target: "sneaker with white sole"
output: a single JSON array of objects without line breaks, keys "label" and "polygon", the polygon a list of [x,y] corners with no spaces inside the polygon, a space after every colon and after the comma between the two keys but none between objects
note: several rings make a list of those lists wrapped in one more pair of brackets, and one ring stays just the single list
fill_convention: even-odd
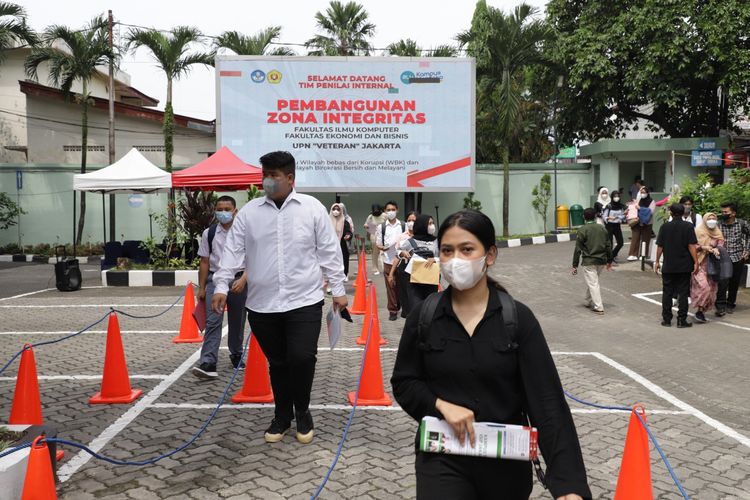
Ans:
[{"label": "sneaker with white sole", "polygon": [[634,261],[638,260],[638,257],[636,256],[628,256],[627,261]]},{"label": "sneaker with white sole", "polygon": [[217,378],[218,374],[216,370],[216,365],[203,362],[199,365],[192,368],[193,375],[200,379],[205,380],[212,380]]},{"label": "sneaker with white sole", "polygon": [[291,427],[290,423],[282,422],[274,417],[269,427],[264,434],[264,438],[267,443],[275,443],[281,441],[286,433]]},{"label": "sneaker with white sole", "polygon": [[308,444],[312,442],[314,435],[314,426],[312,417],[309,410],[302,414],[296,414],[296,439],[303,444]]},{"label": "sneaker with white sole", "polygon": [[380,272],[376,270],[373,274],[375,275],[379,275],[380,273]]}]

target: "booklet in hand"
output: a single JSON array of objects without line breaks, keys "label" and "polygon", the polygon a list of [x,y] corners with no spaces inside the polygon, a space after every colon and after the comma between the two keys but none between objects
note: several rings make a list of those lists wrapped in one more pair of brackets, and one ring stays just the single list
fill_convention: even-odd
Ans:
[{"label": "booklet in hand", "polygon": [[193,312],[193,317],[196,322],[198,328],[202,333],[205,329],[206,325],[206,303],[205,299],[199,299],[197,303]]}]

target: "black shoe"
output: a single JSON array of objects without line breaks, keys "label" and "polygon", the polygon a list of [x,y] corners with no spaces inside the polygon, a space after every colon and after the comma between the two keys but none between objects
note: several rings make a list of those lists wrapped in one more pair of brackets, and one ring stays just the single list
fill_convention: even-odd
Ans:
[{"label": "black shoe", "polygon": [[273,443],[281,441],[283,437],[290,428],[291,426],[289,422],[283,422],[274,417],[269,427],[264,434],[264,438],[267,443]]},{"label": "black shoe", "polygon": [[661,322],[661,326],[667,327],[671,327],[671,321],[663,320]]},{"label": "black shoe", "polygon": [[309,410],[302,414],[296,415],[296,439],[303,444],[308,444],[312,442],[314,435],[314,426],[312,417]]},{"label": "black shoe", "polygon": [[717,309],[715,312],[715,316],[718,317],[723,317],[726,313],[726,311],[724,310]]},{"label": "black shoe", "polygon": [[398,319],[398,314],[396,313],[390,313],[389,315],[389,319],[390,321],[394,321]]},{"label": "black shoe", "polygon": [[192,368],[193,375],[200,379],[205,380],[212,380],[217,378],[218,374],[216,370],[216,364],[202,363],[200,365]]},{"label": "black shoe", "polygon": [[678,319],[677,324],[677,328],[689,328],[693,326],[693,324],[685,319],[686,320],[682,320]]},{"label": "black shoe", "polygon": [[732,314],[735,312],[736,306],[737,305],[728,305],[726,311],[727,314]]},{"label": "black shoe", "polygon": [[700,311],[695,314],[696,321],[700,323],[705,323],[708,321],[707,320],[704,313],[701,311]]},{"label": "black shoe", "polygon": [[242,360],[242,355],[240,354],[234,354],[230,355],[230,360],[234,368],[244,369],[245,368],[245,364]]}]

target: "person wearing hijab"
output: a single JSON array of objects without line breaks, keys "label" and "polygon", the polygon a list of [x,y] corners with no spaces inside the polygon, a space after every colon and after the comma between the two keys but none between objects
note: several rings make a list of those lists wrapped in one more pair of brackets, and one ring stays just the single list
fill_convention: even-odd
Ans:
[{"label": "person wearing hijab", "polygon": [[[427,261],[427,266],[433,265],[439,256],[436,237],[436,227],[433,219],[430,215],[424,214],[417,216],[413,226],[413,236],[402,242],[400,250],[409,252],[412,258],[415,254]],[[421,302],[430,294],[438,291],[438,285],[415,283],[413,284],[410,279],[406,285],[409,306],[413,309],[415,305]]]},{"label": "person wearing hijab", "polygon": [[606,205],[602,212],[602,218],[609,235],[610,243],[614,237],[617,243],[613,250],[613,262],[617,264],[617,255],[624,245],[624,242],[621,225],[626,221],[627,206],[621,202],[621,196],[619,191],[612,191],[612,201]]},{"label": "person wearing hijab", "polygon": [[628,261],[633,261],[638,260],[641,248],[641,244],[645,242],[645,251],[647,256],[649,250],[649,246],[653,231],[653,218],[656,207],[655,201],[651,198],[649,189],[644,186],[640,190],[636,198],[636,205],[638,216],[638,223],[631,227],[632,232]]},{"label": "person wearing hijab", "polygon": [[699,267],[698,272],[692,275],[690,293],[691,302],[697,311],[695,316],[697,322],[706,323],[705,312],[714,307],[719,283],[708,277],[708,255],[712,254],[718,258],[720,254],[719,247],[724,246],[724,237],[718,226],[718,219],[716,214],[709,212],[704,215],[702,223],[695,230],[698,243],[697,252]]},{"label": "person wearing hijab", "polygon": [[597,200],[594,205],[594,208],[596,212],[596,219],[597,223],[604,225],[606,224],[602,217],[603,211],[611,201],[607,187],[600,187],[598,191],[598,196]]},{"label": "person wearing hijab", "polygon": [[413,233],[414,224],[417,218],[417,213],[412,211],[407,214],[406,223],[406,231],[401,234],[396,241],[395,248],[397,252],[398,261],[397,265],[393,265],[388,276],[388,280],[392,283],[397,282],[397,287],[399,300],[401,307],[401,317],[406,318],[410,311],[408,288],[410,275],[405,271],[411,255],[408,251],[402,249],[404,242],[413,237]]},{"label": "person wearing hijab", "polygon": [[343,281],[348,281],[349,261],[348,241],[352,238],[352,230],[350,225],[346,218],[342,203],[334,203],[330,210],[329,216],[338,238],[340,242],[341,252],[343,260],[345,280]]}]

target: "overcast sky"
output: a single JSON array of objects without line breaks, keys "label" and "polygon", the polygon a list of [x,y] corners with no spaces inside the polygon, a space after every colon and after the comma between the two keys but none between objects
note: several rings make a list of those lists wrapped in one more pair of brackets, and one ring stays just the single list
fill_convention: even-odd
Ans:
[{"label": "overcast sky", "polygon": [[[297,0],[245,1],[214,0],[210,2],[194,0],[169,1],[163,0],[73,0],[63,1],[37,0],[21,0],[29,16],[29,24],[39,31],[51,24],[62,24],[74,28],[81,27],[97,15],[112,8],[115,21],[167,30],[178,25],[193,25],[209,35],[216,35],[224,31],[235,30],[248,34],[273,25],[283,26],[280,41],[291,43],[303,43],[315,33],[314,14],[327,8],[328,0]],[[412,38],[425,48],[452,41],[455,34],[469,27],[475,4],[474,0],[361,0],[376,27],[376,33],[372,41],[374,47],[381,48],[402,38]],[[215,82],[213,69],[196,66],[188,76],[175,84],[173,99],[176,113],[207,119],[215,119]],[[160,100],[159,108],[163,109],[166,92],[166,81],[162,72],[156,68],[147,49],[141,49],[123,60],[122,69],[131,75],[133,86],[145,93]],[[520,0],[488,0],[488,4],[507,10],[512,9]],[[527,3],[543,9],[546,0],[527,0]],[[126,27],[115,27],[123,36],[126,31]],[[304,54],[304,47],[295,47],[299,54]]]}]

